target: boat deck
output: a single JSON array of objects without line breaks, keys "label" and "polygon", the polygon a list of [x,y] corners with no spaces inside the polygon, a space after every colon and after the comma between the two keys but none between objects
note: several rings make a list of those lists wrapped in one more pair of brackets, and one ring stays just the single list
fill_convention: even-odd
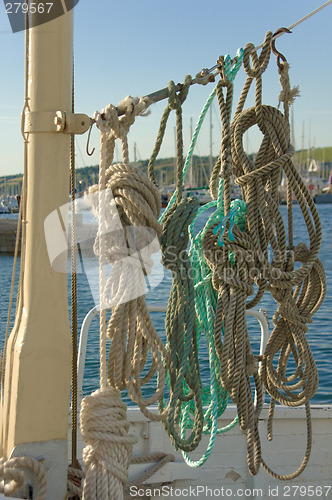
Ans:
[{"label": "boat deck", "polygon": [[[267,474],[262,468],[256,477],[248,472],[246,436],[237,425],[226,433],[217,436],[214,449],[205,464],[198,468],[189,467],[184,461],[181,452],[174,450],[167,435],[160,422],[153,422],[144,417],[138,409],[128,408],[127,416],[131,423],[130,432],[136,436],[138,441],[133,450],[133,456],[146,456],[159,452],[174,454],[175,461],[166,464],[146,482],[150,487],[145,496],[142,489],[131,487],[130,498],[145,498],[160,499],[173,496],[182,500],[189,497],[204,499],[222,497],[261,499],[282,498],[332,498],[332,405],[312,405],[313,442],[311,455],[308,466],[298,478],[290,481],[280,481]],[[306,425],[304,408],[289,408],[281,406],[276,406],[273,427],[273,440],[269,443],[266,438],[266,429],[268,410],[267,404],[261,414],[259,424],[263,457],[267,464],[278,474],[290,474],[298,468],[303,458],[306,447]],[[150,468],[152,464],[130,465],[129,480],[133,480],[141,475],[143,471]],[[219,420],[219,427],[226,425],[236,416],[236,408],[230,405]],[[205,451],[208,443],[208,436],[204,436],[200,445],[189,457],[193,460],[198,460]],[[83,443],[80,437],[78,445],[79,456],[82,456]]]}]

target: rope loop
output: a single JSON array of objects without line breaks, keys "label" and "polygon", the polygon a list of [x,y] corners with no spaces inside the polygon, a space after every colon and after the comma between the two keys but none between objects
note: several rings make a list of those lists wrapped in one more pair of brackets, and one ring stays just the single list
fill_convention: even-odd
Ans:
[{"label": "rope loop", "polygon": [[[260,54],[258,57],[254,44],[248,43],[245,47],[243,57],[243,66],[246,73],[249,77],[254,78],[258,78],[263,74],[267,67],[269,63],[271,51],[271,40],[273,35],[271,31],[268,31],[265,36],[262,49]],[[252,67],[250,64],[250,57],[252,61]]]},{"label": "rope loop", "polygon": [[177,177],[176,181],[177,189],[177,198],[178,202],[182,194],[182,182],[183,160],[183,147],[182,124],[182,105],[187,97],[192,80],[191,76],[187,74],[181,89],[177,94],[175,91],[175,85],[173,81],[170,81],[168,85],[169,95],[168,103],[162,116],[154,149],[151,155],[148,166],[148,178],[157,186],[157,181],[155,175],[155,163],[163,141],[166,129],[167,122],[171,111],[176,110],[177,150]]}]

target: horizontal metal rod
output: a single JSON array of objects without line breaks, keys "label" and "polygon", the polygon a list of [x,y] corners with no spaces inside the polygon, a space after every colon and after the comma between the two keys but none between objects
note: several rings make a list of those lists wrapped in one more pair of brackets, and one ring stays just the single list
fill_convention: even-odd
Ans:
[{"label": "horizontal metal rod", "polygon": [[[156,103],[169,97],[169,91],[167,87],[162,89],[155,92],[149,94],[143,97],[144,99],[147,98],[151,104]],[[215,66],[204,75],[203,73],[201,77],[208,76],[206,83],[214,82],[216,74],[211,73],[209,74],[208,73],[219,66]],[[125,114],[127,108],[119,104],[116,108],[119,116],[121,116]],[[176,93],[182,89],[183,85],[179,83],[175,87]],[[191,85],[198,83],[201,83],[198,78],[192,79]],[[103,119],[103,114],[102,117]]]}]

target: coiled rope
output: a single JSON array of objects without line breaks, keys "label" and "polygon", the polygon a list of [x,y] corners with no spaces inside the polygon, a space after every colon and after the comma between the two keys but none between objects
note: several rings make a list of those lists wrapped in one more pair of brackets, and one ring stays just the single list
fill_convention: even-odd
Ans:
[{"label": "coiled rope", "polygon": [[5,461],[1,460],[0,465],[0,493],[2,493],[6,496],[12,496],[22,489],[26,483],[25,471],[31,472],[35,477],[37,484],[37,492],[34,492],[34,498],[37,500],[45,500],[47,493],[47,477],[46,472],[41,462],[32,457],[15,457]]},{"label": "coiled rope", "polygon": [[[151,261],[149,255],[154,251],[153,240],[161,232],[157,219],[161,206],[159,193],[153,183],[134,167],[129,166],[127,134],[136,116],[143,113],[149,104],[146,100],[128,98],[120,104],[127,105],[127,113],[119,119],[114,106],[109,106],[101,113],[95,113],[95,121],[101,132],[101,151],[99,185],[91,190],[97,194],[94,205],[98,213],[99,225],[94,251],[99,255],[101,303],[100,321],[101,381],[99,390],[82,400],[81,425],[82,437],[87,445],[83,453],[86,477],[83,489],[83,499],[123,499],[123,488],[127,484],[128,468],[130,462],[132,446],[137,438],[128,434],[129,424],[126,418],[126,405],[121,400],[120,390],[127,388],[129,395],[149,419],[164,419],[170,409],[157,416],[146,408],[157,401],[163,393],[166,374],[164,364],[168,365],[168,354],[156,332],[147,310],[144,297],[145,289],[143,268],[147,274]],[[142,387],[153,378],[156,372],[160,374],[155,394],[145,400],[142,394]],[[122,142],[123,164],[112,165],[116,137]],[[141,373],[145,366],[149,350],[152,356],[152,362],[147,374],[141,378]],[[106,333],[112,343],[106,364]],[[112,315],[106,330],[106,308],[112,307]],[[105,263],[112,264],[112,272],[107,279]],[[144,248],[147,244],[151,246],[150,254]]]},{"label": "coiled rope", "polygon": [[[118,277],[115,285],[101,272],[101,303],[113,308],[107,332],[112,344],[108,362],[108,389],[101,384],[101,391],[109,391],[119,399],[119,391],[127,387],[129,395],[149,418],[161,420],[175,447],[181,449],[187,462],[195,466],[203,464],[211,452],[216,434],[234,426],[236,420],[224,429],[217,429],[217,418],[225,409],[229,393],[237,406],[240,428],[247,433],[247,455],[249,471],[255,476],[261,465],[273,476],[280,479],[291,479],[301,474],[309,458],[311,445],[310,400],[317,388],[317,370],[305,336],[307,323],[323,301],[325,293],[324,269],[317,257],[321,241],[321,229],[317,211],[291,160],[293,149],[289,142],[289,106],[298,91],[290,88],[287,64],[280,68],[282,91],[279,99],[284,103],[284,114],[274,108],[262,105],[262,75],[269,63],[272,34],[268,31],[259,58],[252,44],[247,45],[243,54],[243,62],[247,77],[232,123],[230,121],[233,93],[232,81],[227,73],[227,59],[223,65],[221,79],[216,88],[223,126],[221,152],[212,172],[210,187],[216,209],[199,236],[200,248],[193,243],[193,225],[198,212],[197,199],[181,197],[183,181],[189,161],[183,166],[182,109],[191,81],[189,76],[177,95],[173,81],[169,85],[169,102],[163,115],[155,147],[150,160],[148,170],[150,181],[129,165],[125,134],[116,132],[122,139],[124,164],[109,166],[113,158],[115,126],[111,127],[112,108],[105,110],[106,122],[95,116],[100,128],[105,127],[101,158],[98,209],[100,213],[110,202],[101,199],[101,189],[111,188],[119,214],[120,224],[124,234],[124,246],[112,238],[111,245],[106,235],[110,229],[105,222],[100,227],[95,248],[99,256],[104,255]],[[152,331],[142,292],[138,298],[128,295],[128,282],[123,281],[122,260],[129,248],[140,252],[142,237],[127,230],[126,226],[147,226],[153,229],[160,239],[164,265],[174,273],[166,318],[167,349],[158,338],[141,332]],[[298,471],[284,476],[273,472],[262,458],[258,422],[263,400],[262,382],[272,397],[267,434],[272,439],[272,417],[276,401],[292,406],[306,405],[308,437],[306,454]],[[176,192],[161,219],[161,230],[157,221],[161,199],[155,187],[154,164],[160,149],[171,110],[176,111],[177,129],[177,167]],[[275,327],[267,346],[259,373],[257,360],[252,352],[246,324],[245,310],[259,303],[265,291],[270,291],[279,305],[274,321]],[[202,331],[206,336],[209,348],[211,381],[207,413],[203,412],[203,389],[199,372],[198,350]],[[297,199],[308,227],[309,249],[302,243],[294,247],[293,242],[291,200],[293,193]],[[257,124],[264,136],[255,163],[244,154],[242,143],[245,130]],[[288,180],[288,244],[284,225],[278,206],[278,186],[282,169]],[[131,445],[128,427],[124,424],[122,433],[127,451],[123,461],[117,456],[116,477],[124,486]],[[187,454],[198,446],[203,432],[210,432],[210,440],[206,453],[198,462],[191,462]],[[158,372],[157,390],[149,399],[142,398],[141,387]],[[230,182],[232,173],[236,175],[235,183],[241,186],[243,201],[230,202]],[[256,88],[254,108],[243,109],[253,80]],[[142,259],[149,269],[149,257],[144,257],[133,264],[132,284],[137,282]],[[140,373],[145,364],[149,347],[153,358],[149,373],[140,380]],[[170,392],[166,409],[163,393],[167,370]],[[156,416],[148,411],[147,406],[159,400],[160,415]],[[292,375],[288,375],[287,363],[292,355],[297,366]],[[188,277],[193,265],[199,271],[196,283]],[[190,259],[187,253],[188,231],[192,237]],[[253,402],[251,376],[256,390],[256,407]],[[118,300],[115,306],[106,296],[110,294]],[[272,261],[267,260],[269,247],[273,253]],[[277,355],[279,361],[276,369],[272,363]],[[101,313],[101,332],[106,317]],[[88,466],[93,452],[86,453]],[[301,266],[294,271],[294,262],[301,262]],[[123,416],[124,409],[120,404],[118,411]],[[205,304],[202,298],[203,285],[205,289]]]},{"label": "coiled rope", "polygon": [[[165,325],[167,340],[167,349],[170,361],[168,368],[168,384],[171,392],[169,402],[170,411],[163,423],[164,427],[176,449],[191,451],[197,447],[202,437],[203,415],[201,383],[199,369],[195,320],[194,290],[192,281],[189,277],[190,267],[188,256],[186,252],[189,239],[188,234],[188,227],[195,218],[198,207],[198,200],[193,198],[182,199],[183,168],[182,106],[187,96],[192,79],[188,74],[178,95],[175,91],[175,85],[173,81],[168,84],[169,98],[167,106],[163,114],[154,149],[149,162],[148,170],[149,178],[155,183],[154,167],[156,158],[159,152],[165,132],[168,118],[173,109],[176,114],[177,153],[176,200],[174,204],[168,211],[162,222],[162,231],[160,239],[164,267],[172,271],[172,285],[167,309]],[[188,436],[180,435],[179,430],[182,406],[187,401],[192,401],[193,423],[191,431]],[[159,410],[163,413],[165,405],[163,396],[159,401]]]},{"label": "coiled rope", "polygon": [[[247,77],[230,130],[231,140],[231,161],[236,178],[235,183],[241,186],[242,196],[247,206],[245,233],[235,223],[230,232],[230,220],[226,221],[220,238],[220,227],[208,230],[203,242],[204,254],[213,274],[213,284],[218,293],[218,300],[215,326],[216,346],[219,338],[223,334],[223,347],[217,351],[221,366],[223,387],[229,391],[233,401],[237,404],[240,426],[247,434],[247,454],[249,471],[256,475],[261,464],[272,475],[280,479],[291,479],[297,477],[303,470],[310,456],[311,433],[309,400],[315,393],[318,381],[317,370],[305,334],[313,313],[319,308],[325,296],[325,280],[323,268],[317,257],[321,241],[321,229],[318,214],[314,204],[291,160],[294,151],[289,141],[288,107],[297,92],[290,90],[287,65],[281,69],[282,99],[285,105],[285,115],[276,109],[262,104],[262,75],[269,62],[272,33],[268,31],[259,58],[251,43],[245,47],[243,62]],[[291,406],[306,405],[308,437],[306,455],[299,469],[291,474],[283,476],[272,471],[261,458],[261,448],[257,424],[262,401],[262,382],[272,397],[269,422],[269,438],[275,401]],[[251,350],[245,319],[245,309],[255,306],[260,300],[266,290],[270,291],[279,305],[274,321],[275,326],[265,351],[259,377],[257,364]],[[310,244],[309,250],[303,242],[293,247],[291,215],[288,226],[288,246],[286,240],[286,232],[279,208],[278,189],[281,171],[286,175],[290,191],[297,199],[307,226]],[[250,160],[243,150],[243,135],[252,125],[258,125],[264,137],[255,162]],[[230,173],[229,162],[230,157],[226,156],[220,166],[222,182],[227,185]],[[251,84],[255,80],[255,108],[243,109]],[[254,409],[249,376],[253,376],[257,394],[257,405]],[[297,366],[292,375],[288,376],[288,360],[292,356]],[[227,189],[224,189],[225,215],[229,215],[230,206]],[[273,251],[272,263],[268,259],[268,247]],[[273,361],[278,355],[278,367],[274,368]],[[294,270],[296,260],[302,264],[298,269]],[[292,214],[288,195],[288,213]],[[253,299],[247,302],[247,297],[252,295]],[[257,288],[255,295],[254,284]]]}]

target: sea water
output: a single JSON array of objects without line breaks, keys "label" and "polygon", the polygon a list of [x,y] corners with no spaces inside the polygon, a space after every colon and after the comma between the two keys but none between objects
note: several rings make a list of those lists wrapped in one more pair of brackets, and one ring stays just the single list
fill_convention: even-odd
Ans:
[{"label": "sea water", "polygon": [[[311,402],[325,404],[332,403],[332,306],[332,245],[331,241],[332,219],[332,205],[317,205],[321,219],[323,234],[323,238],[320,257],[325,268],[327,284],[327,294],[323,304],[314,317],[313,322],[309,327],[307,338],[315,358],[319,375],[319,388]],[[84,257],[83,266],[78,258],[79,273],[78,277],[78,322],[79,328],[89,310],[96,305],[96,297],[95,288],[98,282],[98,263],[96,258],[90,257]],[[98,316],[93,321],[89,332],[83,388],[84,394],[88,394],[99,387],[99,329]],[[5,334],[9,301],[11,278],[13,263],[13,256],[0,255],[0,347],[2,348]],[[148,291],[146,298],[148,304],[167,305],[171,282],[171,276],[169,272],[163,269],[159,262],[157,253],[156,268],[153,274],[155,280],[152,290]],[[306,229],[299,205],[294,205],[294,244],[303,241],[308,244]],[[253,347],[254,353],[258,354],[260,341],[260,326],[254,318],[248,317],[248,326],[250,339]],[[205,385],[209,383],[208,351],[203,338],[200,348],[200,363],[202,380]],[[256,309],[263,308],[267,313],[270,325],[272,328],[272,318],[277,306],[270,294],[266,293]],[[165,313],[151,313],[155,327],[160,336],[165,339],[164,321]],[[197,219],[196,232],[201,229],[212,211],[208,210]],[[280,209],[287,227],[287,209],[284,205]],[[153,380],[146,388],[145,395],[152,391]],[[68,298],[70,304],[70,279],[68,279]],[[11,322],[12,326],[15,308],[14,304]]]}]

